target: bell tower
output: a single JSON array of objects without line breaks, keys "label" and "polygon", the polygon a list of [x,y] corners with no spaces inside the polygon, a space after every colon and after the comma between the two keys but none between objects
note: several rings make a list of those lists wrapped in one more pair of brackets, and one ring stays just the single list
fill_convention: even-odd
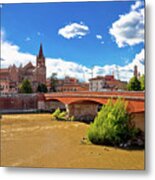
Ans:
[{"label": "bell tower", "polygon": [[39,54],[37,55],[36,60],[36,75],[37,83],[40,84],[46,84],[46,73],[45,58],[43,52],[43,48],[41,43],[40,45]]}]

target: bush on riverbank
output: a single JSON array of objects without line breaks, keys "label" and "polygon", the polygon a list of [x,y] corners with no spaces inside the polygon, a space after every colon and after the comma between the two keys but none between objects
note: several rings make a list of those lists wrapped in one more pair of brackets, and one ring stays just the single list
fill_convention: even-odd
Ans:
[{"label": "bush on riverbank", "polygon": [[64,111],[61,112],[59,108],[58,107],[52,115],[52,118],[59,120],[65,120],[66,118],[67,113]]},{"label": "bush on riverbank", "polygon": [[69,121],[74,121],[75,120],[74,116],[68,117],[68,115],[66,111],[62,111],[61,113],[61,111],[58,107],[52,115],[52,119],[60,120]]},{"label": "bush on riverbank", "polygon": [[127,103],[123,102],[125,101],[119,98],[114,104],[112,100],[109,100],[107,104],[104,106],[102,108],[98,114],[94,121],[95,122],[90,125],[90,127],[88,131],[88,138],[92,143],[97,144],[106,145],[119,146],[123,144],[136,137],[137,132],[138,134],[138,130],[131,122],[131,115],[127,112],[126,107],[127,109]]}]

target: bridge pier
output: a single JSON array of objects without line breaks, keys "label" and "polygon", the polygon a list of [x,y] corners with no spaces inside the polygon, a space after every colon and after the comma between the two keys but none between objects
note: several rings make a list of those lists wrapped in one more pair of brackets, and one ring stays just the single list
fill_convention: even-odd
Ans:
[{"label": "bridge pier", "polygon": [[79,103],[75,103],[67,105],[66,106],[66,110],[68,113],[69,117],[75,116],[74,117],[76,120],[88,122],[93,121],[96,116],[98,112],[98,105],[97,103],[89,102],[83,102]]}]

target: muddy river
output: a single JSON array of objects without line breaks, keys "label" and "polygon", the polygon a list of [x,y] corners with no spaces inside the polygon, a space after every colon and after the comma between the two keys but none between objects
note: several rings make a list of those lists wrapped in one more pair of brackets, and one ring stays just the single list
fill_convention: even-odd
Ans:
[{"label": "muddy river", "polygon": [[65,168],[91,168],[114,169],[144,169],[144,150],[123,150],[121,149],[103,146],[99,146],[91,144],[86,144],[82,139],[86,136],[89,125],[83,123],[77,122],[63,122],[52,120],[50,114],[26,114],[22,115],[3,115],[1,122],[1,166],[9,166],[32,167],[42,167]]}]

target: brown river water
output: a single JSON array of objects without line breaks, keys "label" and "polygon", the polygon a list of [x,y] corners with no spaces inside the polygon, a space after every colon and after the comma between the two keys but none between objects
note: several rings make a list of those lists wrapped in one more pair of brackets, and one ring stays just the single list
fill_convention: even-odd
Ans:
[{"label": "brown river water", "polygon": [[135,169],[144,170],[144,150],[124,150],[116,148],[96,145],[85,143],[82,139],[86,136],[89,125],[83,123],[77,122],[63,122],[52,120],[50,114],[26,114],[22,115],[3,115],[1,122],[1,166],[9,166],[32,167],[71,168],[88,168],[111,169]]}]

